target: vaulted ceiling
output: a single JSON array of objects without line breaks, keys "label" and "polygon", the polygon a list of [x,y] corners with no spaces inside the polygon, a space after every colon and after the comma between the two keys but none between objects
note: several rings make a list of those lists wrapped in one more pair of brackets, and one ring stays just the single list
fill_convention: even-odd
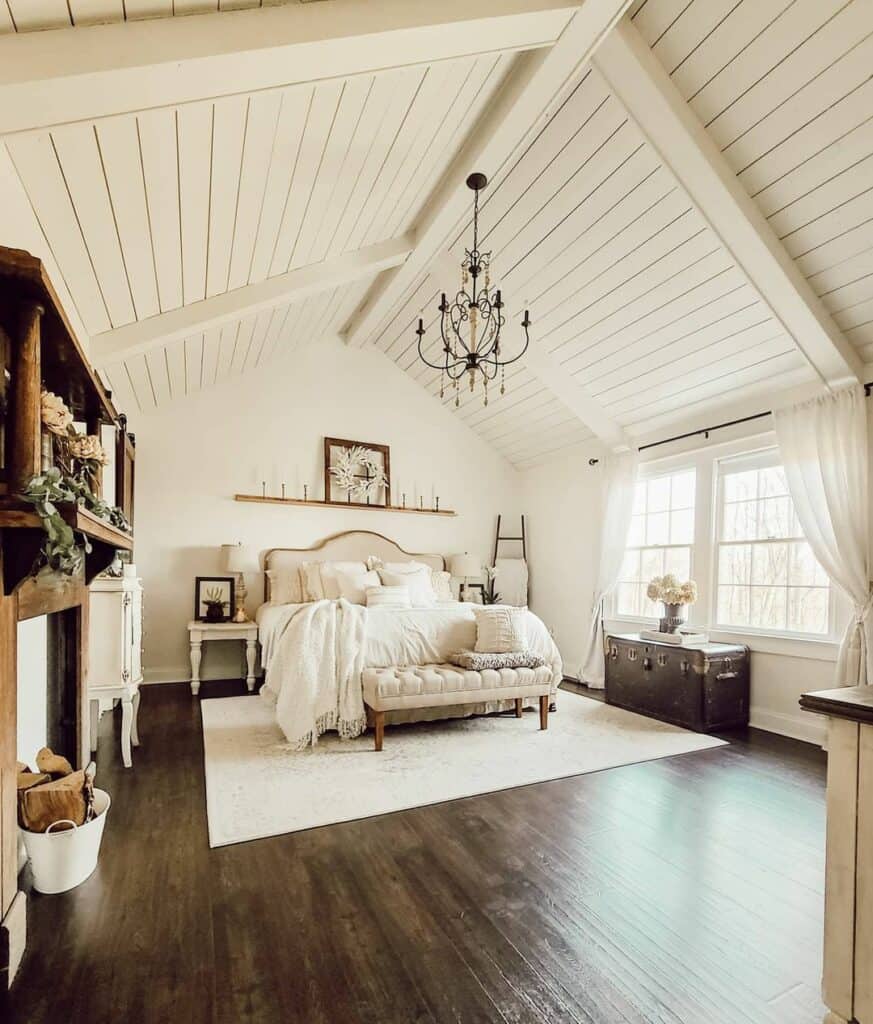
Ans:
[{"label": "vaulted ceiling", "polygon": [[[373,345],[515,465],[527,468],[596,436],[615,444],[744,396],[806,382],[860,379],[873,356],[873,4],[866,0],[644,0],[482,0],[474,13],[459,0],[417,5],[336,0],[263,8],[252,2],[0,1],[0,133],[88,337],[93,358],[120,399],[145,412],[263,364],[292,367],[295,347],[340,332],[350,345]],[[489,174],[481,222],[509,308],[505,348],[512,350],[523,308],[532,310],[531,348],[506,374],[507,394],[440,390],[440,378],[417,359],[414,326],[422,315],[435,351],[439,293],[455,285],[471,213],[465,175],[475,168]]]}]

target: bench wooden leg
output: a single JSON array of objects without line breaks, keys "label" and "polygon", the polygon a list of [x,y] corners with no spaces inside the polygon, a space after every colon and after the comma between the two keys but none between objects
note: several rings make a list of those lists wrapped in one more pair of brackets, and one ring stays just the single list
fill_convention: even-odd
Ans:
[{"label": "bench wooden leg", "polygon": [[523,698],[515,698],[515,714],[517,718],[521,718],[523,713]]},{"label": "bench wooden leg", "polygon": [[548,725],[549,701],[548,695],[539,697],[540,721],[540,726],[541,730],[547,729]]},{"label": "bench wooden leg", "polygon": [[383,748],[384,726],[385,711],[373,711],[375,731],[375,751],[380,752]]}]

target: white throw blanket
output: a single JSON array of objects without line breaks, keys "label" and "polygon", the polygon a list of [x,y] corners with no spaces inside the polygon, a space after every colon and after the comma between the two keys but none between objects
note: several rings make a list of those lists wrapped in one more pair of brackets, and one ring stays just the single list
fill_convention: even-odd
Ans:
[{"label": "white throw blanket", "polygon": [[[293,749],[303,749],[316,743],[319,736],[329,730],[336,730],[342,738],[355,738],[366,729],[366,718],[362,695],[361,672],[363,666],[366,614],[366,608],[340,600],[288,606],[288,611],[278,637],[274,642],[268,682],[261,690],[262,697],[275,705],[277,721]],[[288,685],[270,686],[273,680],[294,680]]]},{"label": "white throw blanket", "polygon": [[497,573],[495,581],[495,590],[500,596],[500,603],[523,608],[528,605],[528,569],[526,561],[521,558],[498,558],[495,563]]}]

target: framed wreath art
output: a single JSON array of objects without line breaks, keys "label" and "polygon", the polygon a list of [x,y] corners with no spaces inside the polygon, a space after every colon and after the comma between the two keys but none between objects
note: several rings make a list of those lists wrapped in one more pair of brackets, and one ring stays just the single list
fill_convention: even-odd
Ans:
[{"label": "framed wreath art", "polygon": [[340,504],[372,505],[388,508],[390,492],[390,451],[389,446],[334,438],[324,438],[324,461],[325,501]]}]

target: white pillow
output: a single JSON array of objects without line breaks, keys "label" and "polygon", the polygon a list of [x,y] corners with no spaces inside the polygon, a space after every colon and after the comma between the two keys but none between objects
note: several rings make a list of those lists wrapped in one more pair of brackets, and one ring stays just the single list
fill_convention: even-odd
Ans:
[{"label": "white pillow", "polygon": [[338,570],[335,575],[339,591],[339,596],[352,603],[363,605],[367,604],[366,597],[368,588],[378,588],[381,584],[379,574],[374,571],[368,571],[355,573]]},{"label": "white pillow", "polygon": [[451,586],[451,574],[446,571],[431,570],[431,583],[437,600],[442,601],[456,601]]},{"label": "white pillow", "polygon": [[504,606],[472,606],[477,625],[477,641],[474,649],[476,653],[487,653],[500,654],[524,651],[527,646],[526,609]]},{"label": "white pillow", "polygon": [[267,570],[267,575],[270,585],[270,603],[276,605],[302,603],[303,597],[299,570],[295,568],[290,570]]},{"label": "white pillow", "polygon": [[299,570],[303,602],[311,602],[325,599],[324,588],[322,582],[320,563],[313,562],[311,563],[302,563]]},{"label": "white pillow", "polygon": [[379,569],[379,575],[384,586],[407,586],[409,593],[409,599],[412,607],[430,607],[434,605],[436,598],[431,581],[430,568],[423,565],[411,572],[394,572],[387,569]]},{"label": "white pillow", "polygon": [[400,609],[407,609],[411,607],[408,586],[379,586],[377,587],[368,587],[366,591],[366,607],[380,607]]},{"label": "white pillow", "polygon": [[320,564],[321,579],[325,598],[335,600],[340,597],[340,589],[337,580],[337,572],[343,572],[360,575],[367,571],[367,567],[363,561],[325,561]]}]

